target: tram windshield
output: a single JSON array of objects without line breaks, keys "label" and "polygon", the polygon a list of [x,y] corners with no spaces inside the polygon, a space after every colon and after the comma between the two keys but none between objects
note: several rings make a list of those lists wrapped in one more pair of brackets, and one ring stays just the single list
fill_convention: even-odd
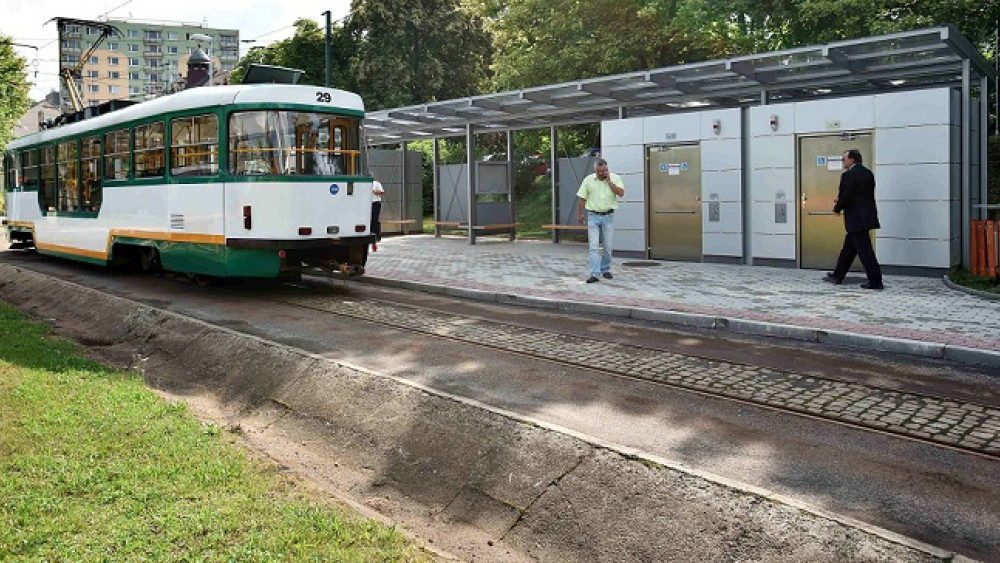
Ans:
[{"label": "tram windshield", "polygon": [[232,113],[229,125],[229,172],[234,175],[302,175],[321,176],[354,175],[360,173],[362,145],[360,141],[360,118],[324,113],[271,110]]}]

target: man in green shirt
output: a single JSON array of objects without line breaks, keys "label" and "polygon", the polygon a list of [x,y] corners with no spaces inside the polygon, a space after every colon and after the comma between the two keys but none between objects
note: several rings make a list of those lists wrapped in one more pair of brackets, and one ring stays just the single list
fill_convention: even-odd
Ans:
[{"label": "man in green shirt", "polygon": [[606,160],[598,159],[595,165],[595,173],[587,176],[582,182],[577,194],[579,199],[578,214],[578,221],[583,224],[586,213],[586,223],[588,227],[589,259],[590,276],[585,283],[599,282],[599,276],[612,280],[611,263],[613,248],[613,214],[618,205],[618,198],[624,196],[624,185],[621,176],[609,172]]}]

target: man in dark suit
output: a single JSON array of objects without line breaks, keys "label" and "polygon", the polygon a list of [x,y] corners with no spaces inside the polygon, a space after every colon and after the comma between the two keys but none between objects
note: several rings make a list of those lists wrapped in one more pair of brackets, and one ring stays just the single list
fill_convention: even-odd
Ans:
[{"label": "man in dark suit", "polygon": [[859,258],[866,272],[868,282],[860,286],[864,289],[883,290],[883,284],[881,270],[873,249],[869,231],[880,228],[875,199],[875,181],[873,173],[862,165],[862,156],[858,150],[852,149],[845,152],[843,156],[843,164],[846,170],[842,173],[838,194],[833,211],[838,214],[843,213],[846,231],[844,242],[835,269],[823,279],[830,283],[841,284],[855,258]]}]

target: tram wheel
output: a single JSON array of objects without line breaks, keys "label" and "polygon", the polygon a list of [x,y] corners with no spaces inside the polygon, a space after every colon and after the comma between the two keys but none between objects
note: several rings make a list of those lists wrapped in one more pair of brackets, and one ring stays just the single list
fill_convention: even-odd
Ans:
[{"label": "tram wheel", "polygon": [[141,247],[139,254],[139,258],[141,269],[145,272],[157,272],[161,270],[162,266],[157,248],[151,247]]},{"label": "tram wheel", "polygon": [[198,274],[189,274],[191,281],[200,287],[209,287],[212,283],[214,279],[209,276]]}]

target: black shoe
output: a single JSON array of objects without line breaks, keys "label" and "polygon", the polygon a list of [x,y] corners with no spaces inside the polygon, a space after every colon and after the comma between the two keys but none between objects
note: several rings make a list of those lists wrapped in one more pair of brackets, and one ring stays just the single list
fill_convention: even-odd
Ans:
[{"label": "black shoe", "polygon": [[603,272],[602,275],[605,279],[613,279],[613,275],[609,272]]},{"label": "black shoe", "polygon": [[835,277],[832,273],[828,273],[823,279],[823,281],[829,283],[833,284],[838,285],[842,284],[842,279]]},{"label": "black shoe", "polygon": [[590,276],[586,281],[586,283],[593,283],[601,281],[595,276]]},{"label": "black shoe", "polygon": [[868,283],[864,283],[859,286],[863,289],[870,290],[883,290],[884,288],[883,284],[875,285]]}]

